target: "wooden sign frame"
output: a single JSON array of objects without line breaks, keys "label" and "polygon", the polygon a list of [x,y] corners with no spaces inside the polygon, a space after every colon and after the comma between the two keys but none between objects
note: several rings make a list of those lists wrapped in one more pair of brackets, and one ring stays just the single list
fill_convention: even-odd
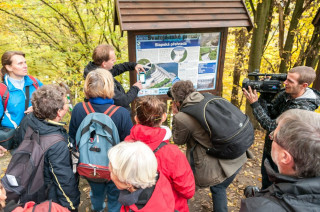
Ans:
[{"label": "wooden sign frame", "polygon": [[[144,35],[167,34],[173,34],[196,33],[209,33],[220,32],[221,34],[220,38],[219,53],[217,63],[217,70],[215,88],[216,89],[202,90],[199,92],[209,92],[215,95],[220,95],[221,97],[222,91],[222,81],[224,65],[225,56],[227,40],[228,28],[214,28],[210,29],[206,29],[188,30],[159,30],[137,31],[128,31],[128,45],[129,61],[133,61],[136,62],[136,35]],[[137,80],[136,72],[130,72],[130,83],[131,87]],[[156,96],[162,100],[168,100],[169,98],[166,94]]]}]

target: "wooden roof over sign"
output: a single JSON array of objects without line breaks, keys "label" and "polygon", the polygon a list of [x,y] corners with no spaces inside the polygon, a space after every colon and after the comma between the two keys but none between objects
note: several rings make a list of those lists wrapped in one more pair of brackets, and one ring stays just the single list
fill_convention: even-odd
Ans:
[{"label": "wooden roof over sign", "polygon": [[162,30],[175,29],[202,29],[228,27],[246,27],[250,30],[253,25],[250,17],[243,1],[241,0],[162,0],[116,0],[115,25],[119,24],[122,31]]}]

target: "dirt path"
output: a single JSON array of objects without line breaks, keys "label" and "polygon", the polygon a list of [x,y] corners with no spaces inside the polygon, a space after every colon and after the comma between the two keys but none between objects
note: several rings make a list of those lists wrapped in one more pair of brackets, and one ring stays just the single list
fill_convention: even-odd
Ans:
[{"label": "dirt path", "polygon": [[[264,132],[257,131],[255,135],[255,142],[250,149],[256,158],[252,159],[249,159],[235,179],[233,183],[229,187],[227,191],[229,211],[239,211],[240,208],[241,198],[243,198],[243,190],[246,186],[251,185],[257,185],[259,188],[261,185],[261,180],[260,167],[262,155],[263,146],[264,138]],[[212,211],[212,204],[211,193],[209,188],[197,190],[195,195],[189,202],[190,212],[207,212]],[[81,193],[81,201],[80,203],[79,212],[90,212],[90,198],[89,196],[90,188],[85,180],[81,180],[79,185]],[[1,177],[5,171],[11,157],[9,153],[0,159],[0,163]],[[107,209],[104,210],[107,211]]]}]

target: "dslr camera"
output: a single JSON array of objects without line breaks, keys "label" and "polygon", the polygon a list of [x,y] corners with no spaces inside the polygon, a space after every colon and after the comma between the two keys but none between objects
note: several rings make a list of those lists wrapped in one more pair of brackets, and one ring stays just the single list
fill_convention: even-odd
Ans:
[{"label": "dslr camera", "polygon": [[[282,82],[286,80],[287,76],[287,74],[264,74],[257,72],[253,72],[248,74],[248,77],[254,77],[254,80],[250,80],[247,78],[244,79],[242,83],[242,88],[244,88],[248,90],[248,86],[249,86],[254,90],[261,93],[274,94],[278,93],[282,88]],[[262,80],[261,77],[265,77]]]}]

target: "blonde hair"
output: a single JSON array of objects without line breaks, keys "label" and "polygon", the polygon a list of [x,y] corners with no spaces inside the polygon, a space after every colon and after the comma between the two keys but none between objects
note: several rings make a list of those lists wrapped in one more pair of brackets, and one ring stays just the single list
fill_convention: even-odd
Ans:
[{"label": "blonde hair", "polygon": [[87,75],[84,86],[84,91],[87,98],[94,98],[98,97],[105,98],[113,98],[114,94],[114,80],[112,74],[107,70],[101,68],[95,69],[97,70],[92,71]]},{"label": "blonde hair", "polygon": [[112,167],[112,172],[120,181],[124,183],[128,183],[132,185],[136,188],[147,188],[152,186],[156,184],[157,170],[157,160],[152,150],[145,144],[139,141],[135,142],[126,142],[124,141],[109,150],[108,155],[109,161]]}]

